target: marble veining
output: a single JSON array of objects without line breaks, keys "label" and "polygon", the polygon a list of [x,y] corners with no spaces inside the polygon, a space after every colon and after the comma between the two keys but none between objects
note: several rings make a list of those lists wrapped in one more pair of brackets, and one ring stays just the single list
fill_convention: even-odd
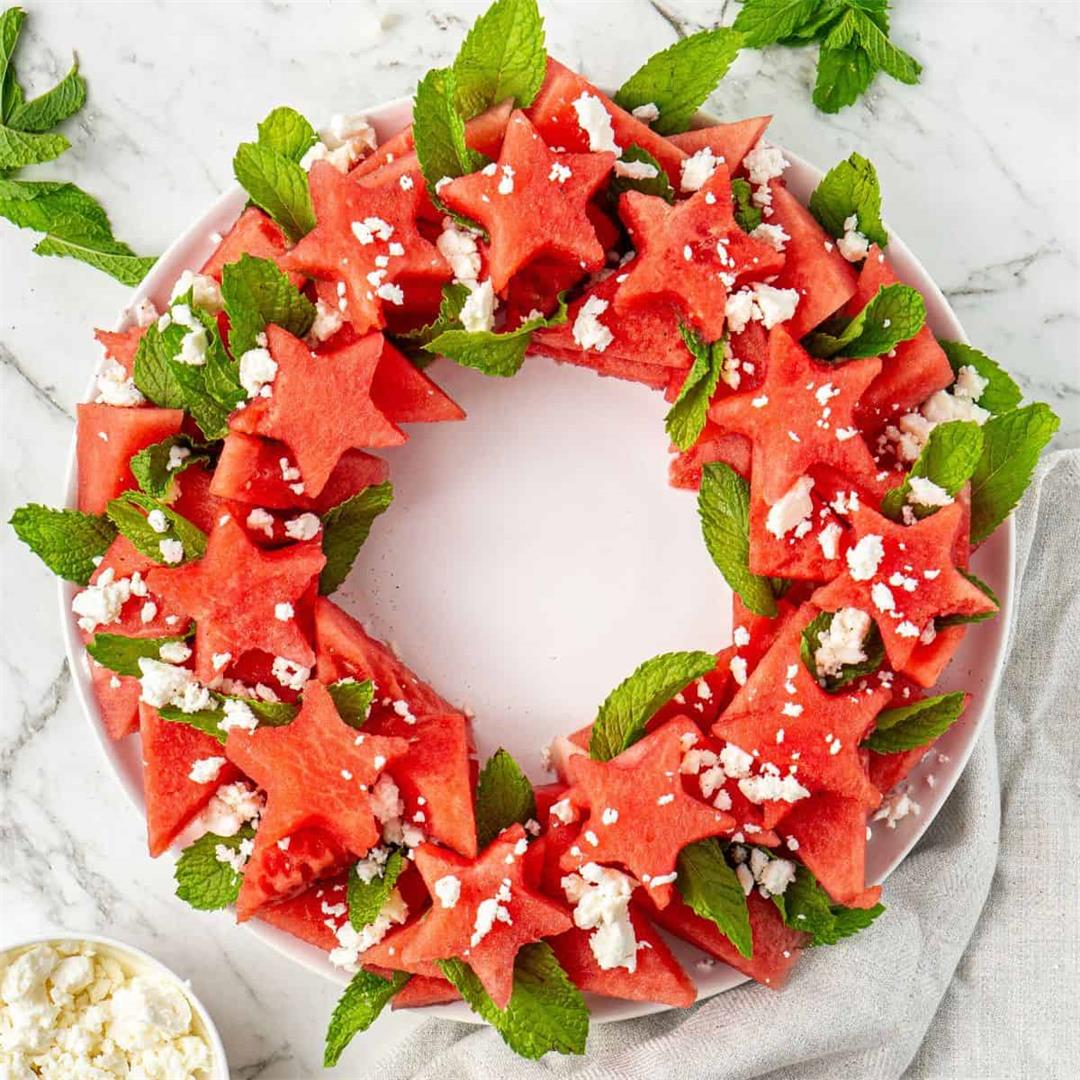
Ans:
[{"label": "marble veining", "polygon": [[[958,311],[973,341],[1010,367],[1027,393],[1049,401],[1063,418],[1057,446],[1080,444],[1078,139],[1077,6],[1053,0],[896,0],[895,37],[926,65],[923,84],[912,89],[880,78],[866,101],[832,118],[815,113],[808,96],[814,75],[811,52],[782,50],[741,56],[710,105],[721,117],[773,113],[775,138],[825,167],[855,148],[873,158],[882,176],[888,219],[928,266]],[[74,47],[91,88],[88,106],[68,133],[74,148],[39,175],[74,179],[104,200],[119,235],[142,252],[161,250],[229,183],[231,154],[271,107],[288,102],[315,119],[409,93],[426,68],[447,62],[482,3],[388,2],[91,2],[27,0],[30,18],[19,58],[20,75],[30,91],[43,89],[67,69]],[[51,577],[4,528],[0,534],[3,599],[0,746],[0,943],[59,927],[120,935],[187,973],[222,1028],[236,1078],[275,1080],[320,1074],[321,1037],[338,989],[275,955],[222,915],[198,915],[172,897],[171,866],[146,858],[142,827],[97,750],[77,705],[61,646]],[[126,297],[123,287],[77,263],[33,256],[33,237],[0,223],[0,376],[1,518],[24,501],[59,502],[74,410],[98,356],[90,327],[111,324]],[[561,0],[543,3],[552,51],[603,84],[616,84],[651,53],[685,34],[735,18],[736,3]],[[395,1013],[347,1052],[338,1076],[376,1075],[379,1052],[418,1018]]]}]

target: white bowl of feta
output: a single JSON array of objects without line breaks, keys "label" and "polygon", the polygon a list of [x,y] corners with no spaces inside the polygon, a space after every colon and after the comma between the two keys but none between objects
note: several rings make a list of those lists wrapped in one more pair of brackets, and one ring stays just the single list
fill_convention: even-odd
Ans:
[{"label": "white bowl of feta", "polygon": [[152,1080],[229,1080],[225,1048],[212,1018],[184,980],[146,952],[111,938],[91,934],[74,936],[50,935],[0,947],[0,1075],[21,1078],[45,1077],[51,1080],[76,1076],[137,1075]]}]

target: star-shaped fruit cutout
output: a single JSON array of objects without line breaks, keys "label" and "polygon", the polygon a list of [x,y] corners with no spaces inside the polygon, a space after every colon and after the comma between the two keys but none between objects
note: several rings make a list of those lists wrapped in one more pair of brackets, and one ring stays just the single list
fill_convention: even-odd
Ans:
[{"label": "star-shaped fruit cutout", "polygon": [[760,280],[780,272],[785,257],[768,244],[750,237],[735,223],[729,177],[726,167],[719,164],[709,180],[690,198],[670,205],[662,198],[633,191],[624,192],[619,201],[619,213],[628,230],[638,257],[615,301],[616,310],[628,310],[640,304],[660,300],[672,303],[708,342],[718,340],[724,331],[726,296],[736,285],[748,280]]},{"label": "star-shaped fruit cutout", "polygon": [[382,177],[378,172],[358,180],[342,174],[328,162],[315,162],[309,172],[309,183],[317,225],[277,262],[282,269],[341,283],[339,290],[345,303],[344,313],[359,334],[384,325],[386,305],[400,306],[407,300],[409,280],[419,278],[451,279],[451,270],[438,251],[418,230],[417,219],[426,193],[412,173]]},{"label": "star-shaped fruit cutout", "polygon": [[556,256],[580,266],[583,273],[601,268],[606,255],[586,212],[589,199],[604,182],[616,159],[610,152],[578,154],[554,152],[548,148],[524,113],[517,109],[508,123],[499,159],[478,172],[455,179],[440,189],[440,197],[448,206],[485,226],[490,236],[489,267],[493,289],[501,295],[513,274],[539,255]]},{"label": "star-shaped fruit cutout", "polygon": [[890,691],[874,676],[862,687],[857,682],[832,693],[822,688],[801,659],[802,630],[819,612],[807,603],[791,618],[712,729],[714,735],[737,749],[720,756],[726,772],[738,782],[739,789],[750,801],[764,806],[766,827],[773,827],[796,805],[819,792],[831,792],[861,801],[866,807],[876,806],[881,796],[871,782],[859,746],[878,713],[889,703]]},{"label": "star-shaped fruit cutout", "polygon": [[282,477],[295,482],[294,493],[311,497],[318,496],[342,454],[349,449],[400,445],[407,437],[378,410],[371,397],[372,381],[383,350],[383,336],[376,331],[324,353],[313,353],[305,343],[278,326],[267,327],[268,349],[277,367],[268,396],[257,396],[244,408],[232,414],[230,425],[234,430],[273,438],[285,443],[295,458],[299,476],[291,476],[295,470],[287,460],[282,465]]},{"label": "star-shaped fruit cutout", "polygon": [[361,857],[380,840],[380,829],[373,812],[370,791],[388,763],[408,752],[407,740],[360,733],[341,718],[327,689],[314,679],[304,686],[300,711],[290,723],[279,726],[262,726],[253,731],[233,727],[224,746],[227,757],[266,792],[267,803],[259,824],[260,840],[265,847],[310,825],[325,829],[353,854]]},{"label": "star-shaped fruit cutout", "polygon": [[181,610],[196,621],[195,670],[200,681],[209,682],[222,673],[224,664],[253,649],[310,669],[316,656],[296,617],[302,599],[320,573],[326,561],[319,539],[268,550],[255,546],[241,525],[230,516],[224,516],[210,534],[204,557],[174,568],[157,567],[146,574],[149,588],[175,610]]},{"label": "star-shaped fruit cutout", "polygon": [[417,924],[401,955],[406,967],[435,959],[459,958],[468,963],[498,1008],[505,1008],[512,992],[514,959],[521,946],[570,929],[573,923],[565,908],[540,894],[528,883],[526,862],[527,838],[522,825],[516,824],[507,829],[474,860],[426,843],[413,850],[415,862],[433,899],[433,906]]},{"label": "star-shaped fruit cutout", "polygon": [[958,531],[964,527],[964,513],[960,503],[952,503],[910,526],[894,522],[863,505],[852,514],[854,539],[846,554],[846,572],[813,593],[812,602],[826,611],[850,606],[867,611],[879,626],[890,666],[902,672],[931,622],[942,615],[984,615],[996,611],[996,605],[956,568],[954,546]]},{"label": "star-shaped fruit cutout", "polygon": [[708,417],[725,430],[742,434],[752,441],[752,481],[768,505],[776,504],[813,466],[829,466],[848,478],[853,485],[872,492],[880,491],[879,470],[852,415],[860,396],[880,370],[880,359],[864,359],[826,365],[813,360],[782,327],[775,327],[769,334],[768,362],[764,381],[756,390],[724,397],[711,404]]},{"label": "star-shaped fruit cutout", "polygon": [[659,908],[670,901],[678,854],[685,846],[707,837],[731,832],[736,824],[731,816],[686,793],[680,771],[683,756],[696,726],[685,718],[673,719],[609,761],[596,761],[583,754],[570,757],[566,765],[572,786],[568,796],[572,804],[588,811],[576,843],[563,856],[562,867],[571,871],[588,862],[623,865],[637,878]]}]

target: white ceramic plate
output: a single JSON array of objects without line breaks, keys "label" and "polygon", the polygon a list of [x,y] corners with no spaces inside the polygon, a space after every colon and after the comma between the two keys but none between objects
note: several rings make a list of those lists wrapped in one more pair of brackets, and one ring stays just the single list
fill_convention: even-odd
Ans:
[{"label": "white ceramic plate", "polygon": [[[663,397],[643,387],[533,357],[513,380],[489,378],[440,359],[430,371],[470,415],[464,424],[414,425],[407,445],[386,452],[395,489],[394,506],[378,522],[345,589],[336,598],[449,699],[473,708],[480,760],[502,744],[540,783],[550,779],[539,768],[540,747],[590,721],[607,692],[647,657],[672,649],[718,649],[730,642],[730,592],[704,550],[692,494],[668,487]],[[939,688],[972,691],[968,712],[937,745],[947,761],[933,755],[910,776],[922,810],[891,829],[875,824],[867,858],[867,880],[880,882],[898,865],[933,820],[961,774],[997,690],[1012,605],[1013,528],[1010,520],[975,555],[974,569],[1002,599],[999,617],[971,629]],[[215,246],[212,234],[226,232],[245,205],[245,194],[234,186],[170,247],[132,296],[132,304],[147,296],[163,307],[180,272],[200,267]],[[91,688],[86,658],[69,605],[74,588],[61,582],[59,604],[67,651],[80,701],[121,785],[142,813],[141,765],[136,737],[116,743],[105,737]],[[960,322],[927,272],[903,242],[892,234],[888,259],[898,276],[924,294],[930,326],[939,337],[966,340]],[[315,948],[255,920],[246,927],[280,952],[342,985],[348,979]],[[669,938],[705,998],[746,980],[726,965],[698,968],[701,952]],[[381,141],[411,120],[411,100],[399,98],[368,113]],[[594,1019],[603,1022],[664,1010],[666,1006],[599,998],[592,1002]],[[788,186],[805,203],[822,173],[789,151]],[[468,1007],[461,1003],[428,1009],[434,1015],[477,1022]],[[75,504],[74,439],[68,469],[68,505]]]}]

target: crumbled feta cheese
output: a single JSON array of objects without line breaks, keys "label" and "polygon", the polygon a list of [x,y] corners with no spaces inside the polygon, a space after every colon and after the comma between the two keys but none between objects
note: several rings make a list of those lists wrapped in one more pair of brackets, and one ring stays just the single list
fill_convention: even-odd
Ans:
[{"label": "crumbled feta cheese", "polygon": [[280,602],[275,604],[274,611],[274,616],[278,621],[287,622],[294,618],[295,612],[293,605],[287,602]]},{"label": "crumbled feta cheese", "polygon": [[266,348],[256,347],[246,351],[241,355],[239,363],[239,380],[250,399],[259,396],[269,396],[271,385],[276,376],[279,367]]},{"label": "crumbled feta cheese", "polygon": [[779,252],[784,252],[787,244],[791,238],[786,232],[782,225],[776,224],[763,223],[750,232],[750,236],[769,245]]},{"label": "crumbled feta cheese", "polygon": [[785,494],[770,507],[766,516],[766,530],[776,538],[781,539],[803,522],[809,520],[813,511],[813,503],[810,494],[814,486],[814,480],[807,475],[799,478]]},{"label": "crumbled feta cheese", "polygon": [[871,617],[863,610],[845,606],[835,613],[827,628],[818,635],[819,646],[814,653],[816,671],[820,678],[838,676],[845,666],[859,664],[867,660],[863,646],[871,625]]},{"label": "crumbled feta cheese", "polygon": [[749,776],[754,759],[751,755],[733,743],[726,743],[719,755],[720,762],[726,774],[734,779]]},{"label": "crumbled feta cheese", "polygon": [[443,229],[436,241],[436,248],[449,265],[456,281],[461,283],[476,282],[481,268],[481,256],[478,249],[476,235],[469,230],[459,227],[452,218],[446,217],[443,223]]},{"label": "crumbled feta cheese", "polygon": [[318,534],[321,527],[320,519],[314,513],[305,513],[286,521],[284,527],[286,536],[293,540],[306,541],[313,539]]},{"label": "crumbled feta cheese", "polygon": [[572,171],[570,167],[560,162],[556,161],[552,165],[549,173],[548,180],[552,182],[563,184],[572,176]]},{"label": "crumbled feta cheese", "polygon": [[636,883],[628,874],[588,861],[578,872],[564,876],[561,885],[568,902],[574,905],[573,917],[575,925],[581,929],[594,931],[589,937],[589,944],[597,963],[603,971],[623,967],[632,974],[636,969],[638,945],[629,913],[630,898]]},{"label": "crumbled feta cheese", "polygon": [[564,824],[569,824],[577,819],[577,813],[573,806],[568,798],[563,798],[552,804],[550,808],[550,814]]},{"label": "crumbled feta cheese", "polygon": [[506,196],[512,194],[514,190],[514,182],[515,170],[510,164],[503,164],[501,167],[501,175],[497,189],[498,194]]},{"label": "crumbled feta cheese", "polygon": [[196,783],[204,784],[216,781],[222,768],[226,763],[226,758],[219,756],[212,756],[195,760],[192,765],[188,775],[189,779]]},{"label": "crumbled feta cheese", "polygon": [[182,541],[178,539],[162,539],[158,545],[163,560],[168,564],[177,564],[183,561],[184,557],[184,549]]},{"label": "crumbled feta cheese", "polygon": [[836,241],[836,246],[841,255],[849,262],[859,262],[866,258],[870,246],[868,238],[858,231],[858,217],[853,214],[844,220],[844,235]]},{"label": "crumbled feta cheese", "polygon": [[846,558],[850,575],[854,580],[863,581],[872,579],[877,572],[879,566],[884,556],[884,550],[882,537],[876,534],[867,534],[860,539],[858,543],[849,548],[846,554]]},{"label": "crumbled feta cheese", "polygon": [[600,321],[599,317],[608,309],[608,302],[595,296],[590,296],[579,310],[572,329],[573,338],[582,349],[602,352],[615,340],[612,331]]},{"label": "crumbled feta cheese", "polygon": [[658,174],[657,167],[647,162],[618,159],[614,165],[614,172],[616,176],[633,180],[646,180],[655,178]]},{"label": "crumbled feta cheese", "polygon": [[435,881],[433,888],[435,897],[439,900],[442,908],[449,909],[455,907],[460,897],[461,889],[461,880],[454,875],[446,875]]},{"label": "crumbled feta cheese", "polygon": [[340,330],[344,322],[344,317],[338,309],[325,303],[322,299],[317,299],[315,316],[308,334],[310,342],[317,344],[327,340]]},{"label": "crumbled feta cheese", "polygon": [[725,304],[725,316],[730,333],[741,333],[750,321],[760,321],[766,329],[788,320],[794,315],[799,301],[799,292],[793,289],[781,289],[761,282],[728,294]]},{"label": "crumbled feta cheese", "polygon": [[105,625],[119,620],[124,605],[133,594],[131,578],[115,578],[115,573],[110,567],[99,575],[97,581],[75,595],[71,607],[73,612],[78,617],[78,624],[85,632],[93,632],[98,625]]},{"label": "crumbled feta cheese", "polygon": [[140,657],[137,664],[141,673],[139,680],[141,688],[140,700],[156,708],[173,706],[186,713],[200,712],[212,706],[210,692],[196,681],[194,674],[191,670],[145,657]]},{"label": "crumbled feta cheese", "polygon": [[310,675],[310,669],[292,660],[282,656],[276,656],[273,661],[271,670],[274,677],[281,686],[298,691],[302,690]]},{"label": "crumbled feta cheese", "polygon": [[339,945],[329,953],[330,963],[352,973],[358,970],[360,956],[383,939],[392,927],[404,923],[408,916],[408,907],[399,890],[395,889],[373,922],[356,931],[347,917],[334,931]]},{"label": "crumbled feta cheese", "polygon": [[588,137],[590,151],[608,151],[621,156],[621,148],[616,144],[610,116],[600,99],[595,95],[584,92],[571,103],[577,116],[579,125]]},{"label": "crumbled feta cheese", "polygon": [[759,804],[768,801],[779,801],[794,803],[810,796],[809,790],[802,786],[794,775],[790,773],[781,777],[773,773],[765,773],[761,775],[744,777],[738,780],[739,789],[750,803]]},{"label": "crumbled feta cheese", "polygon": [[97,391],[95,402],[120,407],[134,407],[145,403],[145,398],[135,385],[122,365],[111,359],[106,359],[98,373],[96,381]]},{"label": "crumbled feta cheese", "polygon": [[830,561],[835,560],[838,556],[840,538],[842,534],[842,528],[835,522],[829,522],[818,535],[818,541],[824,558]]},{"label": "crumbled feta cheese", "polygon": [[976,403],[990,384],[990,380],[980,375],[975,367],[971,365],[962,365],[957,373],[953,389],[954,396],[961,399],[969,399]]},{"label": "crumbled feta cheese", "polygon": [[910,789],[906,787],[892,791],[886,795],[881,805],[875,813],[872,819],[874,821],[884,820],[890,829],[895,829],[897,822],[910,815],[918,816],[921,811],[920,805],[910,797]]},{"label": "crumbled feta cheese", "polygon": [[274,516],[266,510],[261,508],[254,508],[249,513],[246,519],[246,525],[250,530],[263,532],[269,538],[273,539],[275,520]]},{"label": "crumbled feta cheese", "polygon": [[954,503],[954,498],[942,487],[925,477],[917,476],[911,476],[908,481],[909,490],[907,494],[907,503],[914,505],[919,505],[927,507],[942,507]]},{"label": "crumbled feta cheese", "polygon": [[170,472],[178,470],[182,466],[184,462],[191,454],[190,448],[182,445],[174,445],[170,447],[168,459],[166,463],[166,470]]},{"label": "crumbled feta cheese", "polygon": [[175,301],[191,290],[194,305],[203,309],[212,314],[216,314],[223,309],[223,299],[219,284],[213,277],[188,270],[184,270],[173,286],[169,301]]},{"label": "crumbled feta cheese", "polygon": [[158,649],[160,659],[171,664],[181,664],[190,659],[192,652],[191,648],[185,643],[181,641],[163,643]]},{"label": "crumbled feta cheese", "polygon": [[890,612],[895,610],[895,599],[891,590],[884,582],[875,582],[871,587],[871,598],[877,609],[883,612]]},{"label": "crumbled feta cheese", "polygon": [[660,112],[656,104],[652,102],[649,102],[635,107],[632,111],[632,115],[646,124],[650,124],[659,118]]},{"label": "crumbled feta cheese", "polygon": [[474,923],[474,931],[470,939],[470,947],[476,947],[490,932],[497,921],[511,926],[513,922],[508,906],[512,898],[510,880],[504,878],[494,896],[483,900],[478,906]]},{"label": "crumbled feta cheese", "polygon": [[716,168],[724,159],[716,157],[710,147],[704,147],[680,162],[680,189],[684,192],[692,192],[700,190],[712,176]]},{"label": "crumbled feta cheese", "polygon": [[781,176],[790,163],[784,159],[782,149],[761,138],[752,150],[747,153],[743,160],[743,164],[748,173],[750,183],[756,187]]},{"label": "crumbled feta cheese", "polygon": [[747,662],[744,657],[737,655],[730,660],[729,669],[737,685],[742,686],[746,683],[748,674],[747,667]]},{"label": "crumbled feta cheese", "polygon": [[493,328],[496,301],[490,278],[478,283],[469,283],[470,292],[462,307],[459,317],[464,329],[469,332],[487,332]]}]

